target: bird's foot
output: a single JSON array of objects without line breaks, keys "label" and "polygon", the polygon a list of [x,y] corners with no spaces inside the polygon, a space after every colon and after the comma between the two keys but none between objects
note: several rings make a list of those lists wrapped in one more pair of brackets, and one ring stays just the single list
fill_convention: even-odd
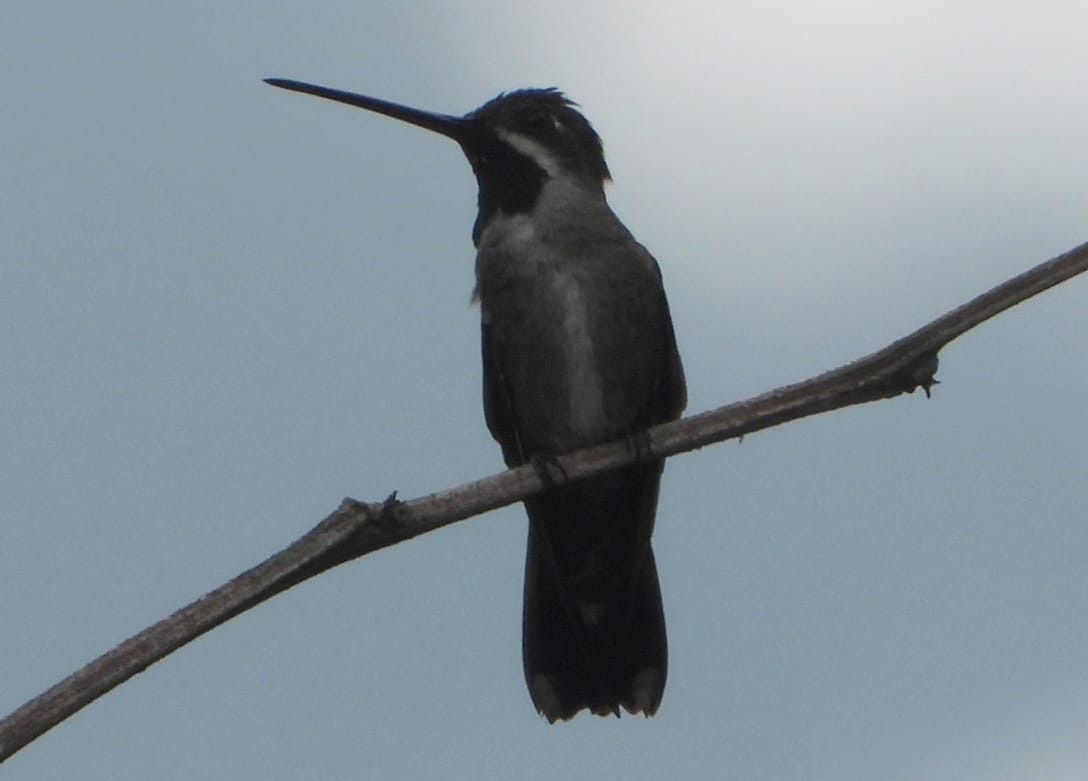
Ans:
[{"label": "bird's foot", "polygon": [[[557,484],[561,484],[568,481],[568,475],[559,462],[557,456],[549,454],[534,454],[529,457],[528,462],[534,469],[546,489],[554,488]],[[558,482],[555,476],[557,472],[559,476]]]},{"label": "bird's foot", "polygon": [[629,452],[634,454],[636,463],[640,463],[650,459],[652,455],[652,442],[648,430],[641,430],[626,437],[625,441]]}]

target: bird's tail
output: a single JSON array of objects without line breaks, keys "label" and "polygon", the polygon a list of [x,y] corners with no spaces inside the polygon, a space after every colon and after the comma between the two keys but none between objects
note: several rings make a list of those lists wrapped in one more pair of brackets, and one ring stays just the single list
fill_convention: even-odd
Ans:
[{"label": "bird's tail", "polygon": [[645,463],[551,490],[526,502],[530,523],[526,570],[523,629],[523,651],[526,679],[535,707],[550,721],[570,718],[585,707],[597,715],[619,714],[619,708],[649,716],[657,711],[663,693],[667,668],[667,647],[662,602],[650,537],[654,522],[661,463]]}]

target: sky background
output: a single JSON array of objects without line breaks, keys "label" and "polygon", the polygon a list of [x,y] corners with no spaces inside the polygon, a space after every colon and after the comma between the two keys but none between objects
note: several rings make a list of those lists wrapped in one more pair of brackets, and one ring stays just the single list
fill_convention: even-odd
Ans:
[{"label": "sky background", "polygon": [[[385,118],[262,85],[261,77],[291,77],[460,114],[509,88],[558,85],[579,102],[606,142],[613,208],[662,264],[695,413],[796,381],[874,350],[1024,269],[1088,240],[1088,114],[1084,2],[681,3],[557,2],[5,2],[0,10],[0,155],[0,712],[8,712],[114,645],[283,547],[334,509],[342,498],[414,497],[499,471],[502,460],[481,416],[477,311],[471,307],[475,182],[456,144]],[[592,719],[550,726],[534,713],[521,676],[520,621],[525,522],[520,506],[494,512],[340,567],[226,624],[115,690],[7,761],[8,779],[660,779],[1060,781],[1088,777],[1088,548],[1086,457],[1088,279],[1076,279],[991,321],[943,350],[937,390],[819,416],[668,461],[655,540],[670,636],[670,681],[657,718]]]}]

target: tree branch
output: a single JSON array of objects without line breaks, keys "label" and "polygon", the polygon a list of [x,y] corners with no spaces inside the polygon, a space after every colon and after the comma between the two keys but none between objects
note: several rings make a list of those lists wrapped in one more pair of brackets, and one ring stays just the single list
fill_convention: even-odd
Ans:
[{"label": "tree branch", "polygon": [[[364,503],[349,499],[307,534],[269,559],[124,642],[13,712],[0,722],[0,762],[105,693],[214,627],[283,591],[337,565],[437,528],[530,497],[545,487],[533,466],[525,466],[404,503],[391,496],[383,502]],[[939,350],[961,334],[1019,303],[1088,269],[1088,244],[1083,244],[990,290],[879,351],[822,375],[743,401],[649,429],[645,443],[613,442],[557,458],[564,480],[578,480],[649,456],[665,457],[737,437],[814,414],[924,389],[928,396],[937,367]]]}]

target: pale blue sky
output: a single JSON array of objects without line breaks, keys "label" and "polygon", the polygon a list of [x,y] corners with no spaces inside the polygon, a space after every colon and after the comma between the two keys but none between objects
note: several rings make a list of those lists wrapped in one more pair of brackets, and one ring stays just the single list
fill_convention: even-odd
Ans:
[{"label": "pale blue sky", "polygon": [[[695,412],[794,381],[870,351],[1025,268],[1088,239],[1088,157],[1083,2],[898,2],[661,4],[601,3],[57,3],[8,0],[0,14],[4,92],[0,216],[0,710],[6,713],[116,643],[286,545],[343,498],[412,497],[497,471],[502,461],[482,422],[477,313],[471,306],[475,183],[456,145],[394,121],[261,85],[265,76],[298,78],[456,114],[508,88],[559,85],[578,101],[606,141],[615,210],[662,263]],[[1088,280],[1076,280],[1004,315],[945,349],[934,399],[913,396],[819,417],[669,460],[655,537],[670,636],[670,678],[659,716],[548,725],[534,713],[520,674],[520,601],[525,522],[517,506],[353,562],[230,622],[116,690],[5,763],[5,779],[664,779],[1023,781],[1088,776],[1088,542],[1084,399],[1088,393]]]}]

